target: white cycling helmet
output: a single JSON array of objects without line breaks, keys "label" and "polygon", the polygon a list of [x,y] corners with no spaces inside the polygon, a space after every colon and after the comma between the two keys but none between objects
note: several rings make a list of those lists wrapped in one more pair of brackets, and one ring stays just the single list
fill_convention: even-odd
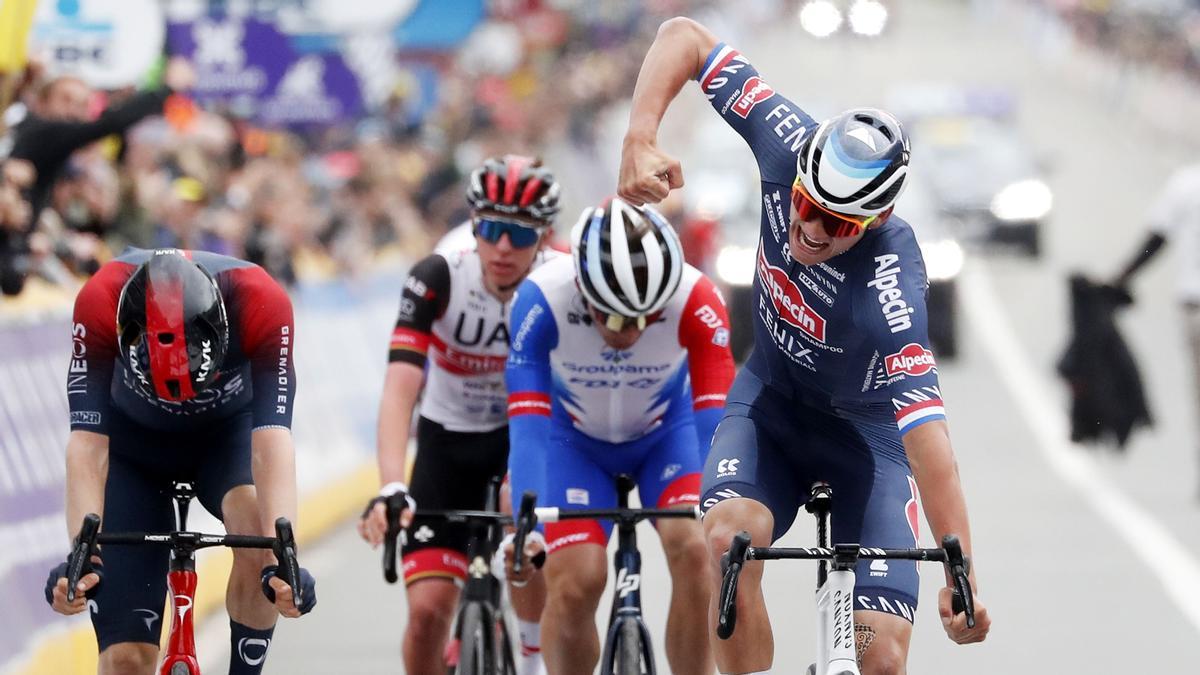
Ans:
[{"label": "white cycling helmet", "polygon": [[572,231],[572,253],[580,289],[589,305],[608,315],[639,319],[638,328],[644,328],[646,317],[662,309],[674,294],[679,285],[684,264],[682,248],[678,235],[664,217],[649,206],[635,207],[615,197],[604,205],[585,209]]},{"label": "white cycling helmet", "polygon": [[882,214],[893,206],[905,187],[910,151],[909,140],[898,120],[890,114],[879,109],[862,108],[849,110],[824,121],[802,142],[797,161],[797,174],[806,192],[822,206],[832,212],[850,215],[873,216]]}]

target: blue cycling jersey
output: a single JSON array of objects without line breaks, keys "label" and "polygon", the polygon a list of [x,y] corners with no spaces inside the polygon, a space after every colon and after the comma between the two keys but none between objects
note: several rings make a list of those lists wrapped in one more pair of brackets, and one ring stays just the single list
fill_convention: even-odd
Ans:
[{"label": "blue cycling jersey", "polygon": [[769,387],[839,415],[869,420],[893,418],[902,434],[927,421],[945,418],[935,364],[928,342],[925,297],[927,278],[920,250],[911,227],[894,214],[880,227],[870,229],[854,247],[822,264],[807,267],[792,259],[789,252],[790,190],[797,175],[796,158],[801,142],[818,124],[798,106],[775,91],[739,52],[722,43],[713,48],[697,79],[716,112],[750,145],[759,166],[763,206],[755,274],[754,351],[746,366]]}]

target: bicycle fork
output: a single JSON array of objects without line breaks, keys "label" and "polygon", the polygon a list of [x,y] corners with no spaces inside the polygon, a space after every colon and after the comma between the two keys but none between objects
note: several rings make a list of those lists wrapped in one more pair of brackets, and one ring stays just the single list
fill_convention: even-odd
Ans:
[{"label": "bicycle fork", "polygon": [[[168,588],[171,595],[172,618],[167,650],[158,675],[200,675],[200,668],[196,653],[194,633],[194,602],[197,585],[197,574],[195,569],[194,550],[184,546],[179,546],[171,551],[168,578]],[[188,483],[176,483],[175,489],[176,527],[178,531],[186,531],[188,507],[192,494],[192,486]]]},{"label": "bicycle fork", "polygon": [[852,565],[850,569],[838,569],[835,563],[834,569],[828,573],[826,581],[817,591],[817,609],[820,619],[817,626],[818,654],[816,666],[816,675],[859,675],[856,655],[853,614],[853,591],[856,580]]}]

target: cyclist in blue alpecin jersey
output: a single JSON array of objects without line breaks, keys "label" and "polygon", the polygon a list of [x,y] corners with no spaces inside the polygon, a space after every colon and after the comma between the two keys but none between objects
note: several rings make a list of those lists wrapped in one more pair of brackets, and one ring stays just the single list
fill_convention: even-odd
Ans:
[{"label": "cyclist in blue alpecin jersey", "polygon": [[[819,124],[765,81],[747,59],[693,20],[678,18],[663,23],[639,73],[623,152],[619,193],[635,203],[658,201],[683,184],[680,164],[656,147],[656,134],[666,108],[689,79],[695,78],[717,113],[747,141],[759,164],[763,206],[755,283],[755,350],[734,384],[704,472],[702,503],[715,583],[720,581],[719,560],[736,531],[749,530],[755,545],[766,546],[787,532],[814,481],[828,481],[834,488],[833,540],[882,547],[910,547],[917,538],[918,487],[934,537],[955,532],[970,553],[969,525],[926,328],[924,263],[911,228],[892,212],[907,175],[909,140],[891,114],[873,109],[850,110]],[[863,673],[904,672],[917,595],[916,563],[889,562],[885,570],[861,562],[857,571],[854,618]],[[761,565],[751,564],[742,576],[736,636],[715,646],[721,672],[761,672],[771,667],[773,643],[760,585]],[[967,630],[964,615],[952,616],[949,589],[941,590],[938,608],[950,639],[962,643],[984,640],[990,624],[986,610],[976,599],[977,626]]]},{"label": "cyclist in blue alpecin jersey", "polygon": [[[654,508],[699,503],[700,471],[734,372],[725,305],[712,281],[684,261],[677,234],[660,214],[615,200],[584,212],[572,234],[572,257],[553,260],[533,271],[518,289],[511,316],[513,335],[507,369],[511,446],[509,462],[514,495],[535,489],[540,505],[564,508],[615,508],[615,477],[623,472],[635,477],[642,506]],[[546,525],[549,556],[544,569],[547,587],[542,648],[551,675],[592,672],[601,654],[594,618],[605,585],[606,571],[605,548],[612,525],[591,520],[571,520]],[[665,645],[672,672],[699,675],[713,672],[706,627],[707,588],[693,584],[704,572],[707,555],[700,525],[690,520],[664,520],[656,523],[674,583]]]}]

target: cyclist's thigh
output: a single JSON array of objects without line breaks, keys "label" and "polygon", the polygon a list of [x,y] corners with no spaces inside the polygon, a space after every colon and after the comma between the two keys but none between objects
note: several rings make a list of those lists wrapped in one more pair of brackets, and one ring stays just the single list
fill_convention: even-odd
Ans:
[{"label": "cyclist's thigh", "polygon": [[701,490],[701,509],[706,512],[725,499],[746,498],[762,503],[774,516],[774,528],[772,539],[778,539],[790,528],[802,503],[800,480],[778,439],[778,429],[788,422],[784,408],[771,400],[772,392],[766,391],[761,381],[746,369],[741,369],[731,389],[724,415],[715,433],[703,472]]},{"label": "cyclist's thigh", "polygon": [[475,433],[453,432],[422,416],[418,422],[417,454],[413,469],[410,493],[417,502],[418,509],[401,548],[406,585],[425,578],[466,579],[469,530],[466,526],[422,517],[421,510],[476,510],[484,507],[489,478],[502,471],[507,450],[507,435],[505,430]]},{"label": "cyclist's thigh", "polygon": [[[828,444],[820,448],[826,460],[827,478],[833,488],[832,534],[834,542],[859,543],[869,547],[892,548],[910,548],[917,544],[917,509],[916,490],[898,431],[891,421],[846,420],[838,418],[824,428],[822,436]],[[918,576],[915,561],[879,561],[862,560],[856,567],[855,610],[884,612],[912,622],[917,604]]]},{"label": "cyclist's thigh", "polygon": [[699,501],[701,459],[695,425],[689,421],[652,434],[635,475],[642,505],[646,508],[665,508],[684,505],[696,505]]},{"label": "cyclist's thigh", "polygon": [[254,485],[251,469],[251,450],[252,420],[250,411],[245,411],[214,424],[211,430],[195,437],[192,443],[192,450],[195,460],[192,472],[195,478],[196,496],[204,508],[218,518],[224,520],[222,504],[225,496],[230,490],[243,485]]},{"label": "cyclist's thigh", "polygon": [[[96,633],[100,651],[122,642],[159,643],[166,592],[167,550],[161,547],[108,545],[103,548],[104,579],[91,606],[91,617]],[[165,479],[151,470],[130,461],[126,453],[139,443],[137,426],[117,423],[115,414],[110,433],[110,450],[102,528],[109,532],[162,532],[172,530],[174,523]]]},{"label": "cyclist's thigh", "polygon": [[[615,472],[608,470],[600,461],[606,451],[620,448],[616,445],[598,442],[563,424],[553,423],[549,441],[546,445],[555,455],[543,459],[545,470],[538,499],[539,506],[557,507],[565,510],[576,509],[606,509],[616,507]],[[577,544],[594,544],[606,546],[612,527],[611,522],[591,520],[566,520],[545,525],[545,533],[549,554]]]}]

